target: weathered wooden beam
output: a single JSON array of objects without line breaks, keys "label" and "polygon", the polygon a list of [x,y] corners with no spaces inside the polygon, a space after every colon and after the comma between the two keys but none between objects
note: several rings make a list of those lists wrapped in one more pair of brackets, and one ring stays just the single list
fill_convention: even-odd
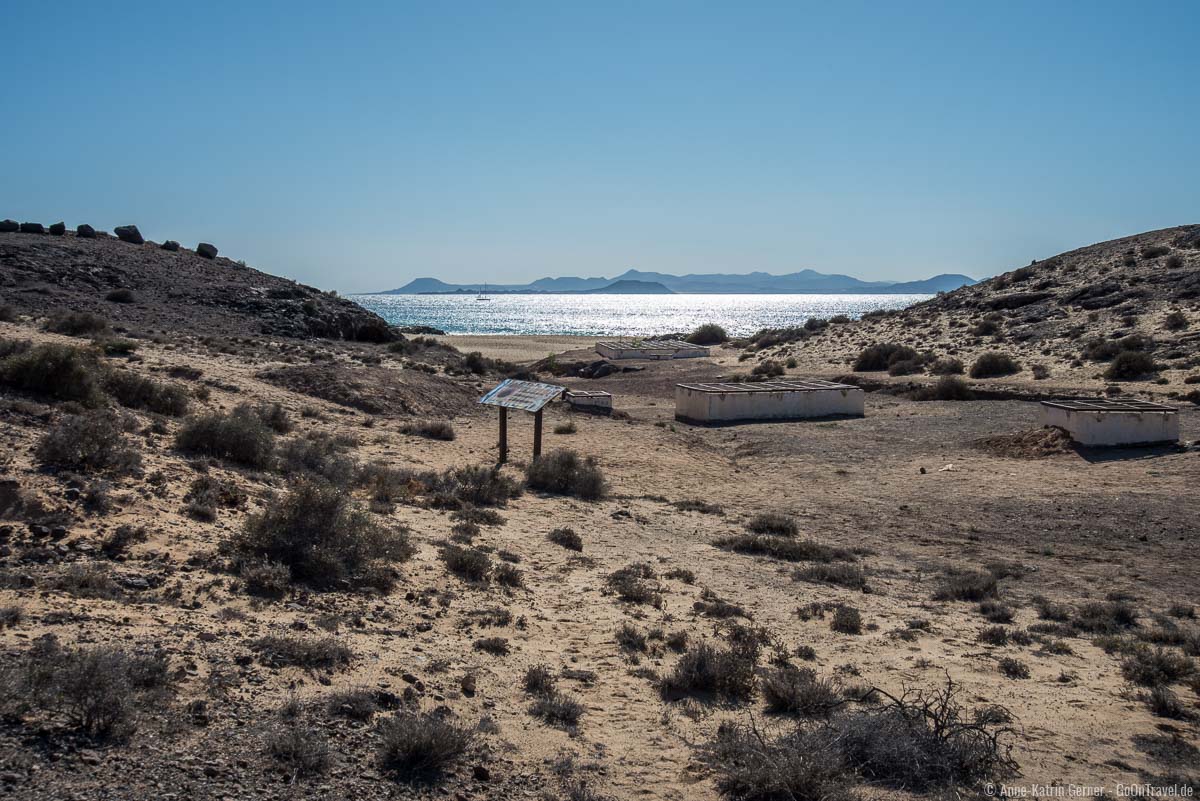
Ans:
[{"label": "weathered wooden beam", "polygon": [[533,443],[533,458],[537,458],[541,454],[542,444],[543,410],[539,409],[535,414],[534,438]]},{"label": "weathered wooden beam", "polygon": [[508,452],[507,429],[507,408],[503,407],[498,407],[499,435],[499,456],[498,461],[502,463],[507,461]]}]

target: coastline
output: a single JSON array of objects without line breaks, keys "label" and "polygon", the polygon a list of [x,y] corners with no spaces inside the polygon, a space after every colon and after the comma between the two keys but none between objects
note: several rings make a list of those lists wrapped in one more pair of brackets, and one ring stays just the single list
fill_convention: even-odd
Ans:
[{"label": "coastline", "polygon": [[496,334],[479,335],[470,334],[451,334],[433,337],[466,352],[477,351],[486,357],[520,363],[536,361],[550,355],[576,350],[591,350],[598,339],[605,338],[601,336],[561,335]]}]

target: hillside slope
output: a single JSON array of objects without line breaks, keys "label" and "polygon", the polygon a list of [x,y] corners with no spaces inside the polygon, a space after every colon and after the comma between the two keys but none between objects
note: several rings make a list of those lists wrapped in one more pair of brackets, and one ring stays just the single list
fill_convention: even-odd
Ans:
[{"label": "hillside slope", "polygon": [[[394,341],[400,335],[381,318],[352,302],[290,280],[261,272],[225,258],[206,259],[189,250],[167,251],[152,243],[135,245],[111,237],[79,238],[71,233],[59,236],[0,232],[0,306],[10,306],[15,313],[42,316],[67,311],[91,312],[104,316],[115,325],[144,332],[152,329],[226,336],[266,335],[301,338],[314,337],[376,342]],[[132,300],[107,300],[111,292],[127,289]]]},{"label": "hillside slope", "polygon": [[[885,342],[915,349],[921,357],[894,374],[906,376],[932,372],[934,359],[958,359],[966,370],[982,353],[996,351],[1016,359],[1020,370],[1010,375],[986,377],[1004,381],[1038,380],[1094,392],[1116,381],[1134,382],[1132,389],[1154,394],[1189,395],[1195,388],[1195,368],[1200,367],[1200,225],[1189,225],[1138,234],[1073,250],[944,294],[901,310],[871,315],[857,322],[829,326],[802,337],[803,347],[787,344],[760,349],[759,359],[794,356],[808,372],[846,371],[864,348]],[[1114,359],[1125,350],[1147,356],[1140,363],[1127,359],[1136,369],[1119,375],[1112,370]]]}]

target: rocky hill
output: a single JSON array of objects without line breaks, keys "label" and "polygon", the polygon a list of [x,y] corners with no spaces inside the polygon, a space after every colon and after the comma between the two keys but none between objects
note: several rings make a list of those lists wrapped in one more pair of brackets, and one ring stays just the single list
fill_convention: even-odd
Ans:
[{"label": "rocky hill", "polygon": [[126,241],[83,227],[84,235],[52,227],[53,232],[0,231],[0,305],[12,315],[46,316],[66,311],[99,313],[116,326],[147,333],[153,330],[228,336],[268,335],[278,337],[335,339],[386,343],[401,338],[398,332],[378,316],[345,299],[293,281],[268,274],[220,256],[207,257],[173,243],[138,242],[140,235],[122,229]]},{"label": "rocky hill", "polygon": [[[896,311],[869,314],[861,320],[812,321],[803,329],[761,331],[750,343],[759,360],[790,358],[810,373],[843,371],[870,372],[890,371],[892,378],[965,372],[976,378],[1015,381],[1055,379],[1044,385],[1088,391],[1116,391],[1113,382],[1131,382],[1130,391],[1195,398],[1196,368],[1200,366],[1200,224],[1143,233],[1070,251]],[[865,349],[881,345],[891,348],[900,364],[859,358]],[[1011,358],[1002,370],[969,369],[984,353]]]}]

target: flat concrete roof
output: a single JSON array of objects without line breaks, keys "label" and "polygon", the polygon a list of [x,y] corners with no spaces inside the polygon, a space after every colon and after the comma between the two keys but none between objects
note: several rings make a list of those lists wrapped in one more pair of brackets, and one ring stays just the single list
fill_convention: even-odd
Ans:
[{"label": "flat concrete roof", "polygon": [[1050,401],[1042,401],[1042,405],[1073,411],[1113,413],[1131,413],[1156,412],[1177,413],[1177,408],[1163,404],[1146,401],[1118,400],[1103,398],[1092,399],[1066,399]]},{"label": "flat concrete roof", "polygon": [[798,380],[794,381],[785,381],[730,383],[714,383],[678,384],[677,387],[699,392],[722,393],[802,392],[855,389],[860,389],[852,385],[836,383],[822,380]]},{"label": "flat concrete roof", "polygon": [[613,340],[599,340],[596,345],[602,345],[617,349],[631,349],[635,350],[673,348],[677,350],[698,349],[706,349],[706,346],[702,346],[677,340],[647,340],[635,341]]}]

